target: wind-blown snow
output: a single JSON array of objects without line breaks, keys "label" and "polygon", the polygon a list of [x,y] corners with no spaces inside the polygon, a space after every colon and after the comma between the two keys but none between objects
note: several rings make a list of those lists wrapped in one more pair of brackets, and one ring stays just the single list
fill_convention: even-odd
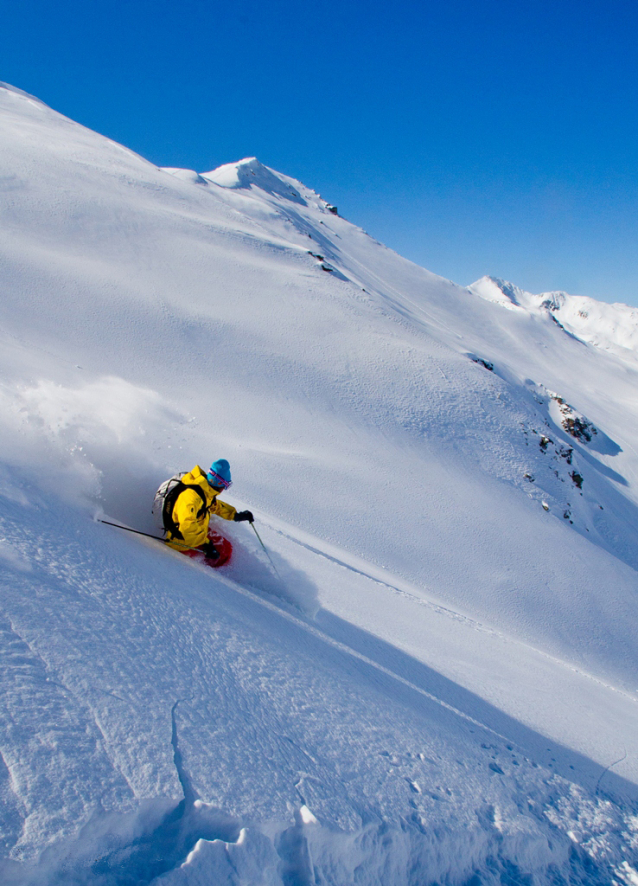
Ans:
[{"label": "wind-blown snow", "polygon": [[[2,875],[7,883],[362,883],[632,882],[638,868],[636,660],[638,537],[635,311],[558,294],[533,297],[495,279],[462,288],[409,263],[336,214],[318,194],[251,158],[206,173],[157,167],[15,90],[0,87],[1,292],[0,307],[0,535],[3,720],[0,736]],[[100,514],[152,533],[150,506],[156,486],[170,474],[222,456],[233,465],[232,503],[252,510],[281,582],[247,524],[226,525],[236,548],[232,563],[215,573],[155,543],[92,521]]]}]

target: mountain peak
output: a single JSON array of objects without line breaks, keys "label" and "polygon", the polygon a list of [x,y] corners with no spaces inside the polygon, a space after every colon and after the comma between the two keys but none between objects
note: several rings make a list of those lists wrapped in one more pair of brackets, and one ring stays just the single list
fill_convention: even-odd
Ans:
[{"label": "mountain peak", "polygon": [[466,288],[478,295],[485,300],[495,302],[508,307],[521,307],[521,298],[524,294],[523,290],[511,283],[502,279],[491,276],[484,276]]},{"label": "mountain peak", "polygon": [[203,178],[222,187],[236,190],[258,188],[268,194],[284,198],[306,206],[306,202],[302,197],[299,191],[293,184],[293,180],[276,172],[263,164],[255,157],[249,157],[233,163],[225,164],[209,172],[202,173]]},{"label": "mountain peak", "polygon": [[533,314],[551,315],[561,329],[584,342],[627,356],[625,352],[629,350],[635,354],[638,347],[638,310],[623,304],[609,304],[587,297],[571,295],[561,290],[532,294],[507,281],[491,276],[484,276],[466,288],[472,293],[487,301],[512,309],[518,309]]}]

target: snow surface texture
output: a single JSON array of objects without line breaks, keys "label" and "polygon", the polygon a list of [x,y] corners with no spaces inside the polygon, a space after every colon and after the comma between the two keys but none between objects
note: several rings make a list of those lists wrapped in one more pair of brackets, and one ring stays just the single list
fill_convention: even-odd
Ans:
[{"label": "snow surface texture", "polygon": [[[0,877],[7,884],[225,884],[634,883],[638,881],[638,721],[636,660],[638,537],[635,311],[563,295],[532,296],[494,279],[464,289],[407,262],[340,217],[315,192],[251,158],[207,173],[158,168],[11,87],[0,88],[0,294],[0,619],[3,695],[0,735]],[[231,461],[235,483],[227,500],[252,509],[279,578],[247,524],[225,525],[236,547],[232,564],[214,573],[151,541],[93,522],[100,514],[153,533],[150,501],[163,478],[222,456]]]}]

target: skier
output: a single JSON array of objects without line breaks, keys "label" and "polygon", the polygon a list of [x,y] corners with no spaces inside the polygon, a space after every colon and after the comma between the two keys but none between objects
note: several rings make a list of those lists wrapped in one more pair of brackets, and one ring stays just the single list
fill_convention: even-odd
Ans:
[{"label": "skier", "polygon": [[219,558],[220,553],[208,536],[209,521],[211,514],[233,522],[254,521],[253,514],[248,510],[239,512],[232,506],[218,499],[218,494],[229,488],[232,482],[229,462],[225,459],[217,459],[206,474],[198,464],[189,472],[172,478],[161,486],[156,496],[154,511],[161,514],[166,535],[166,543],[170,546],[183,551],[185,546],[200,549],[208,560],[214,561]]}]

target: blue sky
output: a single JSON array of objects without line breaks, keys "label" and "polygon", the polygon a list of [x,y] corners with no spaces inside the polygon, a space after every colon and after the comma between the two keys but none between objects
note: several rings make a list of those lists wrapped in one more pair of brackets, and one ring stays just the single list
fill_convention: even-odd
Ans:
[{"label": "blue sky", "polygon": [[470,0],[337,2],[333,0],[225,3],[206,0],[107,2],[24,0],[4,7],[0,32],[0,78],[34,94],[68,116],[125,144],[159,165],[184,166],[203,171],[249,155],[308,184],[338,206],[341,213],[402,254],[433,271],[465,285],[486,273],[505,278],[531,291],[555,289],[638,305],[638,6],[637,0],[506,0]]}]

